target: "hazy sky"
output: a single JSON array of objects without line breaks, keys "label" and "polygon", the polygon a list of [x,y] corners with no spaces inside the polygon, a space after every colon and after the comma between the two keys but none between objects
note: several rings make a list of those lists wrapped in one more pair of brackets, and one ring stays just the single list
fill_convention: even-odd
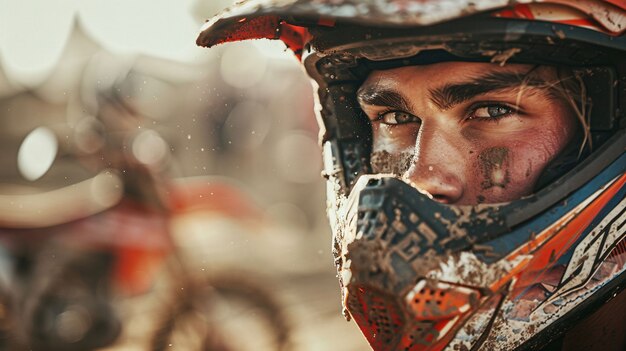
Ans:
[{"label": "hazy sky", "polygon": [[[11,80],[28,85],[34,84],[52,70],[61,54],[74,22],[78,19],[87,34],[107,49],[117,53],[140,53],[178,61],[192,61],[201,54],[202,49],[196,47],[195,40],[201,25],[197,15],[194,19],[193,11],[199,12],[197,0],[0,0],[0,63]],[[231,0],[203,0],[209,3],[206,10],[218,2],[220,7]]]}]

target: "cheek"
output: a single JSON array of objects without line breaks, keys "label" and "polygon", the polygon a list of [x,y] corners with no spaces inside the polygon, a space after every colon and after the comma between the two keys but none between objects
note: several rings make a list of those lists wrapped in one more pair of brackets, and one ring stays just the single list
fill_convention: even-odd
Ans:
[{"label": "cheek", "polygon": [[480,184],[481,189],[485,190],[489,190],[493,188],[497,188],[506,189],[511,181],[510,176],[511,168],[510,151],[508,147],[492,147],[484,150],[478,155],[478,167],[482,176],[482,180]]},{"label": "cheek", "polygon": [[509,144],[505,146],[498,146],[486,147],[478,152],[471,167],[473,176],[467,179],[467,198],[465,202],[469,204],[482,203],[495,203],[511,201],[519,198],[530,193],[534,181],[531,176],[526,174],[526,170],[534,168],[534,162],[527,158],[526,149],[520,150],[518,145]]},{"label": "cheek", "polygon": [[532,191],[540,175],[550,164],[566,147],[573,139],[578,127],[577,121],[567,108],[558,104],[554,104],[545,107],[545,112],[541,121],[541,125],[536,125],[513,138],[510,145],[513,152],[513,169],[512,173],[516,182],[524,185]]},{"label": "cheek", "polygon": [[373,173],[391,173],[399,176],[404,174],[411,166],[414,154],[411,152],[405,152],[391,153],[385,150],[380,151],[374,151],[372,152],[370,161]]},{"label": "cheek", "polygon": [[374,138],[373,143],[373,147],[370,162],[374,173],[391,173],[399,175],[404,174],[410,167],[415,151],[415,145],[418,128],[413,128],[410,126],[398,126],[390,128],[389,126],[375,124],[372,129]]},{"label": "cheek", "polygon": [[476,197],[478,203],[485,202],[489,203],[511,201],[532,193],[539,177],[545,168],[564,147],[563,133],[544,131],[539,135],[535,133],[533,137],[516,138],[510,141],[503,146],[484,147],[475,158],[473,166],[475,176],[469,185]]},{"label": "cheek", "polygon": [[529,138],[522,141],[517,141],[512,145],[513,155],[513,171],[517,182],[522,183],[530,183],[528,187],[532,188],[540,175],[545,169],[566,146],[570,138],[570,134],[563,130],[558,130],[544,130],[540,133],[535,134],[533,138]]}]

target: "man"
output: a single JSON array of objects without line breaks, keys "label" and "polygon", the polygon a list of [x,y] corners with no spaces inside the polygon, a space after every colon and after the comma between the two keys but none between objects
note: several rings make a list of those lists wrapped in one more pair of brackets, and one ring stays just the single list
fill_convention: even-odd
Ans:
[{"label": "man", "polygon": [[625,102],[626,4],[621,0],[593,1],[408,0],[332,1],[257,1],[243,2],[207,23],[197,42],[206,47],[229,41],[260,38],[281,39],[300,57],[317,86],[329,201],[328,210],[346,317],[354,319],[374,350],[449,350],[578,349],[623,350],[626,345],[626,294],[620,293],[626,284],[626,207]]}]

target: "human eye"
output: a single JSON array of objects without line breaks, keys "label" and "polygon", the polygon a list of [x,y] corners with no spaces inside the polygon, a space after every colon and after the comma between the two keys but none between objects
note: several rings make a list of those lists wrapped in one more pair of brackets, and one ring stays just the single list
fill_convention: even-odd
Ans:
[{"label": "human eye", "polygon": [[474,106],[470,109],[470,113],[468,119],[472,120],[491,121],[496,121],[500,119],[511,115],[517,112],[516,109],[508,105],[500,103],[485,103]]},{"label": "human eye", "polygon": [[409,113],[401,111],[389,111],[378,114],[378,120],[385,124],[390,125],[394,125],[405,124],[409,123],[420,122],[419,118]]}]

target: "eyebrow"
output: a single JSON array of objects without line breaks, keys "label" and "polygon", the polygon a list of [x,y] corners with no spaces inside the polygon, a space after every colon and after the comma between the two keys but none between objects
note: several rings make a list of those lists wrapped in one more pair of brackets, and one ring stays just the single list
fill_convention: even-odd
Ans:
[{"label": "eyebrow", "polygon": [[[528,71],[524,74],[513,72],[493,72],[472,79],[466,82],[446,84],[444,86],[429,90],[431,101],[438,107],[444,110],[452,108],[453,106],[483,94],[496,91],[505,91],[520,87],[536,89],[543,86],[547,87],[548,85],[544,80],[530,76]],[[361,87],[357,93],[357,100],[362,105],[384,106],[408,112],[413,111],[412,106],[402,93],[393,89],[380,89],[375,85]]]},{"label": "eyebrow", "polygon": [[492,72],[465,82],[447,84],[441,87],[429,90],[431,97],[431,101],[440,108],[444,110],[450,109],[453,106],[471,99],[477,96],[490,92],[511,90],[517,88],[531,88],[535,89],[542,86],[549,86],[545,81],[532,76],[528,74],[522,74],[514,72]]},{"label": "eyebrow", "polygon": [[413,110],[411,105],[401,92],[391,89],[380,89],[374,85],[359,88],[357,95],[357,100],[362,105],[385,106],[390,108],[408,112]]}]

